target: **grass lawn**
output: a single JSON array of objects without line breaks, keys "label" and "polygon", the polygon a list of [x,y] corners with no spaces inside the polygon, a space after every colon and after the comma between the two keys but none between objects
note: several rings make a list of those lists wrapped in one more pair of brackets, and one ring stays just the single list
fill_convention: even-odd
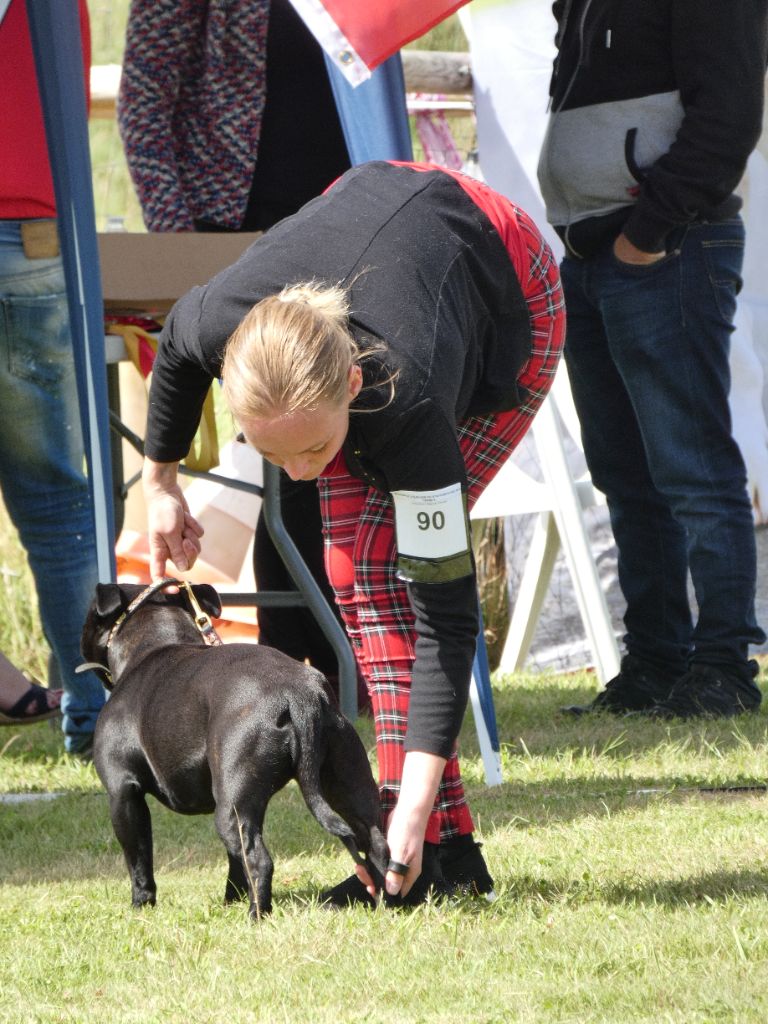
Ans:
[{"label": "grass lawn", "polygon": [[[269,810],[265,837],[275,859],[274,914],[256,925],[249,922],[244,906],[223,906],[226,857],[209,818],[183,818],[152,803],[159,905],[140,912],[131,910],[128,877],[109,820],[106,798],[94,770],[64,755],[59,731],[47,725],[0,729],[0,1023],[5,1024],[281,1024],[593,1024],[764,1024],[768,1017],[768,710],[738,721],[669,725],[638,720],[571,719],[559,707],[594,695],[594,677],[521,675],[494,679],[506,782],[492,789],[485,786],[470,712],[462,736],[463,763],[470,799],[499,898],[492,904],[472,901],[405,912],[329,912],[316,905],[319,891],[350,873],[349,856],[312,819],[293,784],[274,798]],[[28,570],[0,507],[0,649],[18,664],[44,676],[46,655]],[[125,172],[114,125],[92,125],[99,227],[108,214],[124,214],[128,228],[140,231],[142,221]],[[91,4],[95,62],[120,61],[127,0]],[[372,724],[363,719],[358,728],[372,752]]]},{"label": "grass lawn", "polygon": [[[312,820],[293,783],[271,802],[265,836],[275,859],[275,912],[261,924],[249,924],[244,906],[222,906],[226,859],[210,819],[175,816],[153,802],[158,906],[138,913],[130,908],[128,878],[109,822],[107,804],[94,770],[62,755],[59,735],[47,725],[0,731],[0,794],[60,794],[55,798],[0,803],[0,1020],[17,1022],[276,1022],[571,1022],[764,1022],[768,1017],[768,793],[767,712],[735,722],[666,725],[616,720],[572,720],[557,711],[561,704],[588,697],[595,687],[591,676],[518,676],[495,680],[495,697],[503,742],[504,786],[485,787],[470,714],[462,738],[471,803],[498,891],[497,902],[431,906],[408,913],[330,912],[317,907],[316,893],[349,873],[348,855]],[[360,721],[360,731],[372,747],[370,722]],[[716,787],[756,787],[712,794]]]}]

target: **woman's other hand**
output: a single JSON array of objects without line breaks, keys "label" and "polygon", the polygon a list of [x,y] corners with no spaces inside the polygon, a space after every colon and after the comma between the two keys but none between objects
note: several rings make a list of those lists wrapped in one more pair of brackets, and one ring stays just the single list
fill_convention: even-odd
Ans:
[{"label": "woman's other hand", "polygon": [[[400,794],[398,801],[390,817],[387,836],[391,860],[408,867],[407,873],[388,871],[384,881],[387,894],[406,896],[421,873],[424,841],[426,829],[446,762],[444,758],[426,752],[410,751],[405,756]],[[358,865],[355,869],[356,874],[371,895],[376,896],[376,889],[370,876],[364,867]]]}]

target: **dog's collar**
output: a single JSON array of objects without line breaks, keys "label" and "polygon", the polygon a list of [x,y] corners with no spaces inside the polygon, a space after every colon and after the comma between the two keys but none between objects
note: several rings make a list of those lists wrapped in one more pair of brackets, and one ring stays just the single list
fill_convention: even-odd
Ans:
[{"label": "dog's collar", "polygon": [[107,688],[111,690],[113,685],[112,674],[108,667],[100,663],[92,662],[87,662],[79,665],[74,669],[75,674],[79,674],[90,671],[101,673],[105,677],[104,684]]},{"label": "dog's collar", "polygon": [[180,581],[169,577],[155,581],[138,594],[134,599],[115,621],[110,631],[106,645],[107,654],[117,634],[128,618],[152,596],[157,592],[166,586],[174,584],[181,586]]},{"label": "dog's collar", "polygon": [[[201,607],[189,582],[167,577],[151,584],[136,597],[114,623],[107,640],[106,647],[107,654],[117,634],[128,618],[154,594],[167,586],[174,585],[185,591],[192,608],[194,621],[206,644],[210,646],[217,646],[222,644],[210,618]],[[101,673],[105,678],[105,683],[111,690],[113,682],[111,671],[107,666],[94,662],[88,662],[77,666],[75,673],[94,671]]]},{"label": "dog's collar", "polygon": [[202,609],[189,582],[170,577],[166,577],[152,583],[136,597],[114,623],[107,640],[106,648],[107,652],[120,629],[132,614],[157,592],[168,586],[174,585],[185,591],[192,607],[194,622],[204,641],[209,646],[220,646],[222,642],[217,633],[210,618]]},{"label": "dog's collar", "polygon": [[205,612],[200,605],[194,593],[192,585],[187,581],[181,581],[179,585],[184,588],[186,592],[194,613],[194,622],[205,643],[210,646],[221,646],[222,642],[214,627],[211,619]]}]

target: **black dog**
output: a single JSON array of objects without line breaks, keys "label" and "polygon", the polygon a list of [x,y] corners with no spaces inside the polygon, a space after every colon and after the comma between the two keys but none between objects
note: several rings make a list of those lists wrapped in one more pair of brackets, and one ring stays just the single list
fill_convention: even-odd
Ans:
[{"label": "black dog", "polygon": [[229,901],[249,895],[251,917],[270,912],[273,861],[261,838],[266,807],[272,795],[294,777],[312,813],[324,828],[341,839],[357,863],[364,863],[379,887],[389,854],[378,825],[379,797],[364,747],[351,723],[331,704],[321,674],[275,650],[250,644],[208,645],[219,643],[206,612],[216,617],[222,611],[217,593],[211,586],[181,584],[178,593],[162,590],[176,580],[150,586],[99,584],[82,633],[82,652],[90,667],[99,670],[112,692],[97,721],[94,740],[94,765],[109,795],[111,820],[129,869],[133,906],[155,903],[151,822],[145,795],[150,794],[172,810],[186,814],[214,813],[216,828],[227,850],[229,865],[225,899]]}]

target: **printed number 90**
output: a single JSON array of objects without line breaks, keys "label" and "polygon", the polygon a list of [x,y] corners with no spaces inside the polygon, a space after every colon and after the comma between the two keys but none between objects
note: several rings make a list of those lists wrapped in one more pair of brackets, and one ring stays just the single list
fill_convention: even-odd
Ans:
[{"label": "printed number 90", "polygon": [[417,513],[417,520],[419,529],[425,531],[431,528],[438,530],[444,529],[445,523],[445,517],[443,512],[438,510],[431,515],[424,511]]}]

